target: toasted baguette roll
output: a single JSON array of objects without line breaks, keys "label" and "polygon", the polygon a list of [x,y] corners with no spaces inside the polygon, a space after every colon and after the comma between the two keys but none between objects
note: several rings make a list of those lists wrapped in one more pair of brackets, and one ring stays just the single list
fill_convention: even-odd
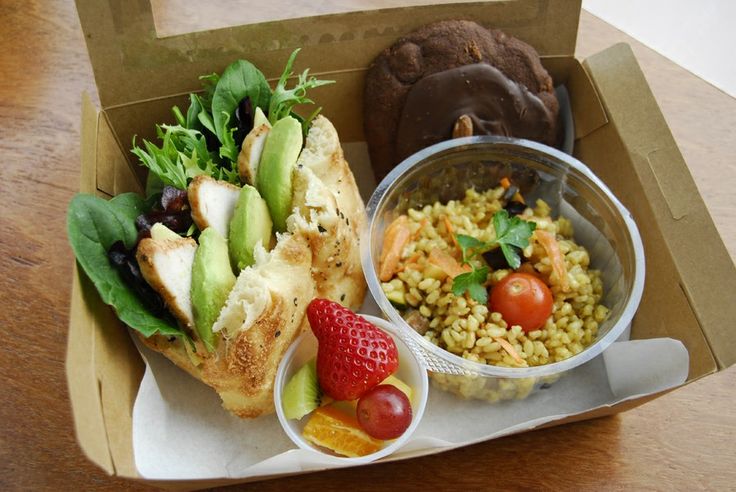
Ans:
[{"label": "toasted baguette roll", "polygon": [[185,342],[155,336],[143,341],[150,347],[160,352],[194,376],[217,390],[226,409],[241,417],[255,417],[273,411],[273,386],[277,367],[288,347],[304,329],[308,329],[306,306],[315,297],[326,297],[357,309],[362,304],[365,293],[365,285],[359,255],[358,235],[364,220],[364,209],[354,178],[344,158],[334,126],[325,117],[317,117],[313,123],[294,171],[293,213],[287,220],[287,232],[278,235],[275,247],[269,253],[259,246],[255,251],[256,263],[241,272],[212,330],[219,336],[216,351],[209,353],[198,350],[196,357],[189,353]]},{"label": "toasted baguette roll", "polygon": [[297,162],[297,168],[303,166],[313,171],[315,175],[334,196],[339,215],[344,215],[355,232],[357,237],[365,220],[365,213],[364,202],[361,197],[353,174],[344,156],[336,129],[326,117],[318,115],[311,124],[305,144]]}]

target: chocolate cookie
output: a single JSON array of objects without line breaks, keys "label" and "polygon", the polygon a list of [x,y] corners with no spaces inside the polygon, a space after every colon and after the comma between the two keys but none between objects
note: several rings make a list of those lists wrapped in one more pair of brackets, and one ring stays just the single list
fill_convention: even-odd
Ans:
[{"label": "chocolate cookie", "polygon": [[488,30],[472,21],[452,20],[429,24],[400,39],[380,54],[370,66],[366,78],[364,105],[365,134],[375,175],[380,179],[402,160],[418,150],[452,137],[454,127],[456,135],[464,133],[504,135],[530,139],[554,146],[558,141],[558,103],[551,78],[543,67],[535,50],[529,45],[498,30]]}]

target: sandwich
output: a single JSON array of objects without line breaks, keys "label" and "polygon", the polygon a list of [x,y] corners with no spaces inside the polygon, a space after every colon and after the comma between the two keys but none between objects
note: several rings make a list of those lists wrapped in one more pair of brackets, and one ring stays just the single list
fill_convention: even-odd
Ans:
[{"label": "sandwich", "polygon": [[186,114],[175,107],[173,112],[178,124],[157,126],[161,147],[145,140],[132,151],[148,169],[147,198],[125,193],[107,201],[81,193],[71,201],[68,217],[68,234],[78,262],[96,286],[102,298],[148,347],[165,355],[172,362],[217,391],[227,411],[248,419],[273,411],[273,387],[277,366],[292,341],[307,327],[306,307],[314,297],[324,297],[354,308],[361,306],[366,289],[359,258],[358,235],[365,219],[363,203],[332,123],[317,112],[304,119],[292,110],[296,104],[310,103],[305,90],[329,83],[301,73],[293,90],[286,87],[297,50],[292,54],[273,92],[260,71],[243,59],[228,66],[221,75],[206,76],[204,94],[192,94]]}]

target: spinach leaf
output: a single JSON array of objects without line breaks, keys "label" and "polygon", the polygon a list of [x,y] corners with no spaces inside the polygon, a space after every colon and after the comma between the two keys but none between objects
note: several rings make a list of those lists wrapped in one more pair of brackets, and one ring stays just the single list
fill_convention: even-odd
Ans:
[{"label": "spinach leaf", "polygon": [[268,110],[271,94],[270,86],[262,73],[250,62],[243,60],[238,60],[227,67],[217,81],[212,97],[211,110],[216,135],[222,144],[220,155],[232,161],[237,161],[239,150],[235,144],[232,134],[236,127],[230,128],[229,123],[233,120],[233,116],[238,105],[245,97],[249,97],[254,109],[259,106],[264,111]]},{"label": "spinach leaf", "polygon": [[67,232],[72,248],[79,264],[94,284],[104,302],[113,307],[120,320],[146,337],[159,333],[166,336],[186,336],[178,327],[163,319],[153,315],[136,294],[123,281],[118,272],[109,261],[107,253],[114,242],[122,240],[127,247],[131,247],[135,244],[137,233],[134,223],[135,217],[146,210],[145,202],[141,197],[133,193],[125,193],[117,196],[109,201],[91,195],[77,194],[71,201],[67,215]]},{"label": "spinach leaf", "polygon": [[[190,104],[185,118],[183,118],[184,124],[177,116],[177,121],[179,121],[179,125],[192,130],[198,130],[203,132],[206,129],[215,135],[215,130],[214,123],[210,114],[210,108],[206,99],[202,96],[195,94],[190,94]],[[178,108],[174,107],[175,116]]]}]

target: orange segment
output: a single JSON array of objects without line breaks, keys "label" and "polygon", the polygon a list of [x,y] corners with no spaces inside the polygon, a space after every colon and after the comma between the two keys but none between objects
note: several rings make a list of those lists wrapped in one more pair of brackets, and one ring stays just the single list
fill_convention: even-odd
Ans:
[{"label": "orange segment", "polygon": [[339,454],[349,457],[361,457],[375,452],[382,448],[382,441],[372,438],[361,429],[356,418],[334,409],[330,404],[319,408],[312,413],[303,431],[303,437],[312,443],[329,449]]}]

